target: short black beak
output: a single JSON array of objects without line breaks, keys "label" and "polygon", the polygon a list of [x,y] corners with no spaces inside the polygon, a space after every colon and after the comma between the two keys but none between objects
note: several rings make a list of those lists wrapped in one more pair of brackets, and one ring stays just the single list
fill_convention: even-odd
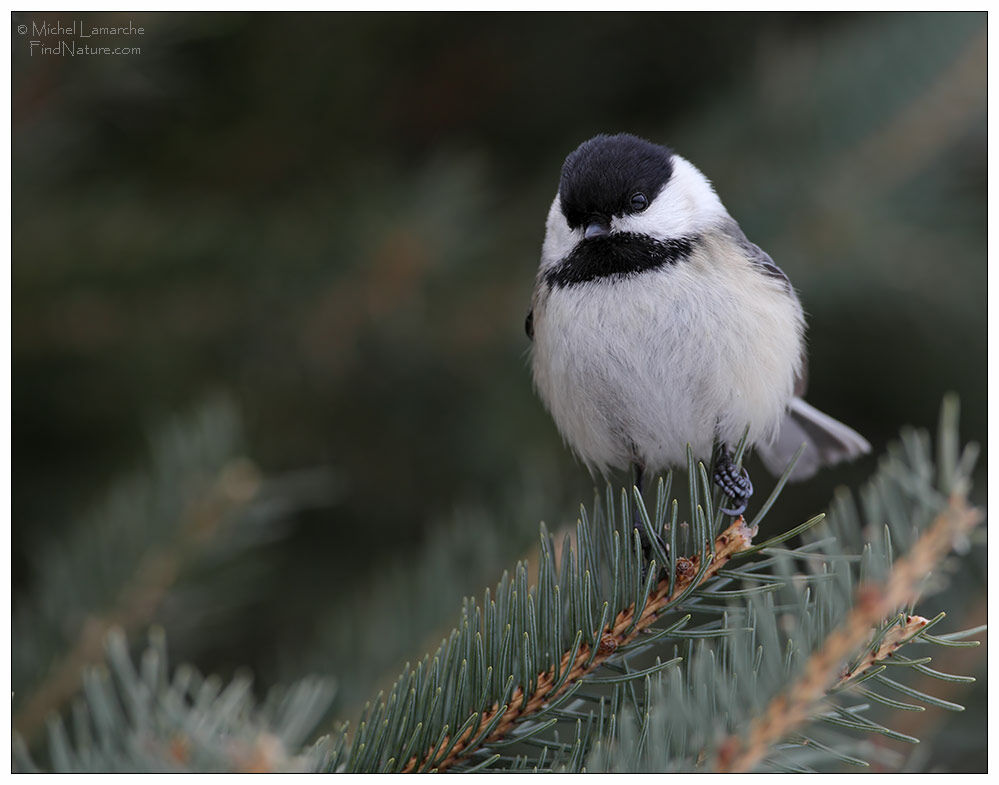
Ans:
[{"label": "short black beak", "polygon": [[587,220],[584,232],[584,239],[591,239],[597,237],[602,237],[608,235],[610,231],[610,223],[609,219],[603,216],[594,216]]}]

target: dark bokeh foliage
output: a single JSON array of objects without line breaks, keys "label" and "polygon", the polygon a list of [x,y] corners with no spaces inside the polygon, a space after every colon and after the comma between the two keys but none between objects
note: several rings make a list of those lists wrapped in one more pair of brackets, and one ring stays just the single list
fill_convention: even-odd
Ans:
[{"label": "dark bokeh foliage", "polygon": [[[269,544],[252,569],[230,565],[241,600],[226,611],[225,635],[188,636],[178,656],[213,671],[249,664],[266,682],[323,661],[323,643],[355,586],[378,581],[381,567],[403,563],[432,539],[431,528],[463,508],[509,510],[534,482],[536,506],[510,527],[512,555],[532,542],[538,518],[556,522],[589,494],[592,481],[566,451],[531,389],[523,328],[546,213],[564,156],[594,132],[626,130],[669,144],[705,171],[744,230],[790,274],[809,313],[811,402],[859,429],[879,448],[905,423],[931,424],[944,391],[961,394],[964,434],[985,443],[986,189],[985,15],[981,14],[71,14],[17,14],[13,23],[74,18],[145,26],[139,56],[74,58],[34,56],[15,38],[13,62],[13,566],[16,592],[30,595],[34,576],[24,556],[67,529],[142,452],[149,426],[220,388],[237,399],[247,421],[250,452],[267,473],[324,465],[337,477],[337,503],[297,516],[285,537]],[[866,478],[875,463],[870,459],[787,490],[782,515],[789,526],[823,508],[836,485]],[[497,576],[471,573],[466,590],[475,592]],[[366,697],[373,684],[362,681],[344,704]],[[941,752],[944,768],[965,765]]]}]

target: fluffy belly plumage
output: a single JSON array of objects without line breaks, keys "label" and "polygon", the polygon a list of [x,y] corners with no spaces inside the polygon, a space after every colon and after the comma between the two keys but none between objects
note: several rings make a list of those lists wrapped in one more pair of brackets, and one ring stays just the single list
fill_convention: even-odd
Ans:
[{"label": "fluffy belly plumage", "polygon": [[692,260],[685,264],[613,281],[605,280],[543,291],[535,303],[533,361],[534,381],[562,436],[592,470],[622,469],[635,462],[653,471],[685,462],[688,442],[697,458],[709,458],[714,440],[737,442],[748,424],[751,442],[771,439],[792,396],[795,376],[800,367],[803,322],[799,305],[773,282],[753,269],[720,276],[718,266]]}]

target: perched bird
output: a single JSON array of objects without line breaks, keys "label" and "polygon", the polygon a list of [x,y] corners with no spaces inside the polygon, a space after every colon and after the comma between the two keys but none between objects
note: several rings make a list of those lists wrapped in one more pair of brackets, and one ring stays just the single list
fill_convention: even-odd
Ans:
[{"label": "perched bird", "polygon": [[871,448],[862,435],[804,402],[806,363],[803,308],[788,278],[764,251],[748,240],[700,170],[668,148],[628,134],[595,136],[568,155],[562,168],[558,191],[549,211],[537,280],[525,328],[532,341],[533,383],[563,437],[592,472],[635,467],[638,488],[645,473],[685,463],[688,443],[696,457],[708,459],[716,449],[714,480],[732,501],[726,513],[741,514],[753,492],[747,472],[735,470],[730,450],[746,431],[768,469],[779,475],[802,443],[807,445],[790,478],[806,479],[821,467],[857,457]]}]

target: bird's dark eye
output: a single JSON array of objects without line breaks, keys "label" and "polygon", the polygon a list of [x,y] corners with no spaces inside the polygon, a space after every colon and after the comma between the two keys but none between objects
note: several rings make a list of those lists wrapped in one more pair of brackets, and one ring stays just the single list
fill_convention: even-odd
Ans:
[{"label": "bird's dark eye", "polygon": [[648,199],[643,193],[637,192],[631,196],[630,202],[632,210],[636,212],[640,212],[644,210],[648,207]]}]

